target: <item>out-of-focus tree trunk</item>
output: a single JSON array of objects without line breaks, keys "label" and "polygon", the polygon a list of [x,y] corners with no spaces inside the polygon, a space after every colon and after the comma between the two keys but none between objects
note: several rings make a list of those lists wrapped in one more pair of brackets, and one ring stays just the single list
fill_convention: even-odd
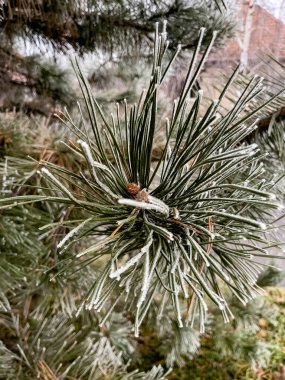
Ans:
[{"label": "out-of-focus tree trunk", "polygon": [[[283,43],[284,43],[282,36],[281,28],[279,24],[276,25],[277,31],[277,36],[276,45],[273,52],[276,58],[279,59],[280,55],[280,51],[283,47]],[[285,7],[285,0],[282,0],[279,5],[277,14],[276,16],[280,21],[281,23],[283,11]]]},{"label": "out-of-focus tree trunk", "polygon": [[251,36],[252,28],[252,21],[253,17],[254,7],[255,0],[249,0],[248,9],[246,15],[244,26],[244,33],[241,45],[241,52],[240,61],[243,68],[247,67],[248,66],[249,54],[249,49]]}]

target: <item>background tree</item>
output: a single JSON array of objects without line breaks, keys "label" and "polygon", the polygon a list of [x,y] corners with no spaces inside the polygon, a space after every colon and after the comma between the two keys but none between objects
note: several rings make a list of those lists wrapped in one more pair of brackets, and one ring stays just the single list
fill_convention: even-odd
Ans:
[{"label": "background tree", "polygon": [[[270,157],[264,155],[265,150],[275,149],[274,163],[277,168],[284,151],[283,125],[272,123],[275,134],[264,135],[257,141],[262,151],[260,156],[256,145],[252,144],[257,118],[267,116],[279,109],[282,102],[282,85],[275,91],[265,91],[260,77],[247,78],[239,76],[237,69],[221,89],[218,99],[204,99],[202,91],[193,91],[214,40],[204,29],[193,39],[199,42],[194,48],[189,70],[168,120],[159,107],[161,99],[165,100],[165,92],[161,84],[170,68],[168,63],[176,53],[171,42],[166,52],[166,32],[163,28],[161,34],[137,37],[138,45],[148,56],[153,38],[156,42],[148,86],[137,103],[137,96],[130,95],[129,103],[120,98],[116,109],[103,111],[100,101],[94,98],[88,82],[80,69],[76,70],[83,92],[76,112],[59,114],[61,120],[50,123],[46,118],[31,119],[19,113],[11,120],[1,120],[0,145],[1,199],[0,252],[0,379],[40,380],[87,379],[183,379],[179,364],[200,369],[199,363],[226,364],[218,375],[243,376],[228,358],[241,358],[243,367],[253,378],[261,373],[257,367],[271,366],[271,373],[277,370],[284,357],[282,349],[282,328],[275,334],[277,324],[285,318],[278,292],[275,300],[259,299],[246,305],[276,273],[259,273],[268,266],[254,261],[257,256],[267,256],[273,246],[282,246],[282,242],[276,242],[275,221],[279,218],[282,198],[280,183],[263,166],[270,167]],[[25,15],[19,23],[17,11],[35,6],[40,15],[42,3],[15,2],[5,4],[3,11],[11,10],[11,24],[5,24],[5,31],[11,29],[10,39],[15,42],[22,33],[48,41],[52,40],[43,33],[47,28],[46,12],[34,21],[40,32],[33,32]],[[106,49],[115,57],[115,37],[111,35]],[[52,42],[55,49],[67,48],[71,42],[62,40]],[[190,363],[200,344],[205,355]],[[260,335],[265,332],[276,336],[273,345]],[[62,9],[72,22],[67,10],[73,3],[62,2]],[[116,54],[130,53],[119,45]],[[237,317],[225,327],[224,322],[231,318],[231,312]],[[211,364],[204,378],[212,376]],[[32,85],[39,87],[40,74]],[[99,40],[98,51],[103,49],[103,42]],[[137,30],[125,38],[136,37]],[[60,86],[59,76],[54,86]],[[176,369],[169,374],[171,365]]]},{"label": "background tree", "polygon": [[[126,57],[149,57],[153,42],[154,24],[163,20],[168,20],[169,41],[170,49],[175,49],[179,42],[185,50],[191,49],[196,45],[198,32],[201,26],[206,27],[206,35],[203,44],[207,44],[214,29],[219,31],[218,40],[222,43],[225,38],[233,35],[235,26],[230,8],[223,7],[221,1],[216,4],[209,0],[205,0],[201,2],[178,0],[157,1],[153,0],[143,1],[124,0],[116,1],[100,1],[88,0],[87,2],[52,0],[46,1],[38,0],[34,1],[10,0],[2,3],[0,24],[1,38],[0,48],[2,65],[2,73],[0,79],[5,97],[2,101],[2,109],[12,109],[14,105],[18,109],[24,104],[24,108],[28,110],[47,114],[49,109],[53,110],[56,105],[60,102],[66,105],[70,103],[72,97],[71,92],[65,72],[55,64],[47,63],[42,53],[36,56],[30,57],[23,56],[19,51],[19,42],[31,45],[36,45],[42,51],[48,50],[50,55],[61,53],[70,53],[71,49],[81,54],[90,52],[108,54],[110,60],[113,56],[117,60]],[[223,9],[223,14],[218,8]]]}]

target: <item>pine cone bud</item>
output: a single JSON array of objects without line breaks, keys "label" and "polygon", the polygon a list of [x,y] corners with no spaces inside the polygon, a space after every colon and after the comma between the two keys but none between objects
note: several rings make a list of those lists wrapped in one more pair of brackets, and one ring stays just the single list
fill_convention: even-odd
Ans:
[{"label": "pine cone bud", "polygon": [[138,193],[140,190],[140,188],[138,184],[134,183],[129,183],[127,186],[127,190],[129,194],[134,195],[138,194]]}]

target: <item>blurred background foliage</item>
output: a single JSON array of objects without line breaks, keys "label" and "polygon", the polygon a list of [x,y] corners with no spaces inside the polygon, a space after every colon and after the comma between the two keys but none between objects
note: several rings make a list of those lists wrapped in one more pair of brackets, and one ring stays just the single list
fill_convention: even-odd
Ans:
[{"label": "blurred background foliage", "polygon": [[[110,95],[110,83],[108,95],[104,98],[111,100],[129,96],[120,89],[123,82],[129,90],[135,74],[129,72],[130,62],[136,62],[133,66],[140,77],[151,55],[155,23],[167,20],[170,49],[175,49],[179,43],[187,53],[197,44],[198,32],[201,27],[206,27],[206,34],[203,44],[207,45],[214,30],[219,30],[218,44],[222,44],[225,39],[234,35],[235,28],[232,7],[224,8],[220,0],[216,3],[206,0],[200,2],[180,0],[147,1],[135,0],[103,1],[91,0],[83,1],[47,0],[7,0],[0,7],[0,60],[1,66],[0,81],[5,97],[0,98],[0,109],[4,110],[21,109],[25,112],[42,113],[47,114],[54,112],[56,105],[68,105],[76,96],[69,82],[67,72],[60,67],[63,56],[80,55],[86,63],[86,56],[91,53],[93,69],[90,74],[100,89],[106,87],[106,77],[117,78],[115,94]],[[134,95],[134,90],[129,95]]]}]

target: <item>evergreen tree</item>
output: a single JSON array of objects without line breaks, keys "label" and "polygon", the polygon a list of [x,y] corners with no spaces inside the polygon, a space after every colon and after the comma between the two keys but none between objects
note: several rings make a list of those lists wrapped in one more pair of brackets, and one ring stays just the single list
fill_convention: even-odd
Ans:
[{"label": "evergreen tree", "polygon": [[0,110],[22,109],[29,112],[51,114],[58,104],[69,105],[72,98],[71,90],[65,73],[54,63],[47,63],[41,53],[31,57],[26,57],[19,53],[19,41],[32,46],[38,46],[41,52],[47,50],[56,57],[57,52],[68,53],[71,49],[79,53],[90,52],[110,55],[118,60],[124,57],[149,57],[152,47],[155,21],[168,20],[169,40],[170,49],[175,49],[176,44],[181,43],[185,50],[193,49],[197,40],[198,31],[202,26],[207,28],[203,45],[207,44],[214,29],[219,31],[218,40],[222,43],[226,37],[230,37],[234,33],[235,25],[230,7],[225,8],[220,0],[216,5],[208,0],[204,0],[198,3],[194,1],[174,0],[161,1],[151,0],[146,1],[128,0],[112,1],[108,0],[102,1],[90,0],[81,2],[75,1],[50,0],[46,1],[38,0],[9,0],[1,3],[0,8],[0,53],[1,67],[0,80],[5,97],[0,104]]},{"label": "evergreen tree", "polygon": [[[198,347],[197,334],[206,330],[208,309],[220,310],[225,322],[230,320],[238,302],[245,305],[261,292],[257,278],[265,265],[256,261],[257,257],[274,257],[269,254],[270,247],[279,245],[269,236],[281,204],[274,193],[275,178],[266,178],[256,144],[247,144],[244,139],[255,130],[257,117],[280,97],[280,92],[272,96],[266,92],[261,100],[262,79],[253,76],[229,111],[223,107],[223,102],[238,73],[236,69],[219,95],[202,114],[203,93],[200,89],[195,98],[189,97],[215,40],[215,33],[201,55],[200,48],[205,31],[200,31],[180,96],[174,103],[169,119],[159,120],[158,94],[172,64],[179,53],[179,49],[167,60],[167,36],[165,28],[160,34],[156,28],[152,74],[149,84],[137,104],[118,104],[114,115],[104,115],[79,67],[74,64],[84,98],[84,104],[79,104],[80,120],[73,120],[67,112],[59,118],[69,132],[59,129],[43,150],[39,149],[37,134],[24,136],[27,142],[21,151],[15,149],[5,135],[3,139],[1,169],[2,176],[0,205],[1,219],[0,333],[2,342],[0,348],[0,379],[19,379],[161,379],[169,377],[161,366],[138,370],[140,339],[146,339],[153,330],[164,344],[161,353],[167,357],[166,364],[180,363]],[[157,137],[164,142],[159,157],[153,155]],[[16,126],[9,137],[21,136],[20,127]],[[170,333],[173,340],[166,339]]]},{"label": "evergreen tree", "polygon": [[2,3],[2,13],[1,28],[7,37],[23,36],[33,40],[40,38],[47,40],[57,48],[64,48],[69,45],[77,50],[90,51],[99,48],[105,51],[120,51],[128,53],[135,49],[141,53],[141,47],[153,40],[154,24],[168,19],[169,49],[175,49],[177,44],[181,43],[184,48],[192,48],[196,45],[198,32],[201,27],[206,27],[204,45],[208,43],[214,30],[220,30],[219,42],[227,35],[232,35],[235,24],[230,9],[231,4],[229,1],[228,8],[221,7],[222,1],[213,2],[206,0],[199,2],[179,0],[172,0],[158,1],[154,0],[140,1],[127,0],[111,1],[99,1],[89,0],[85,2],[54,0],[44,1],[40,0],[32,1],[15,0]]}]

